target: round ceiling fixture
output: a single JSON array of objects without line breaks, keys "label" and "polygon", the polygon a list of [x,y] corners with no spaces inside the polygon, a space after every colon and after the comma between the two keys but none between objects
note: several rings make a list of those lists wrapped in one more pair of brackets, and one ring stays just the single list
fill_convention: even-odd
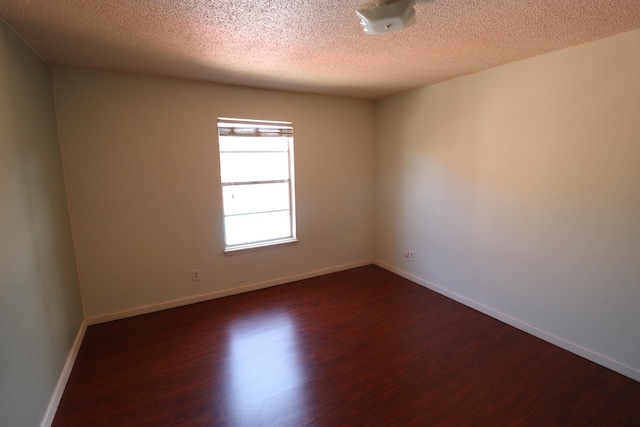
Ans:
[{"label": "round ceiling fixture", "polygon": [[396,1],[390,0],[381,0],[375,7],[367,9],[357,9],[356,14],[359,18],[365,34],[378,35],[392,33],[403,29],[415,24],[415,17],[414,0],[400,0]]}]

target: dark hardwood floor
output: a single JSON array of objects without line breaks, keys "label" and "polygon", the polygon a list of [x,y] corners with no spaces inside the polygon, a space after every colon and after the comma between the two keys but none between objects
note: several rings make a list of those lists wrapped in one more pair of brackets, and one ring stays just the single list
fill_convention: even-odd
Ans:
[{"label": "dark hardwood floor", "polygon": [[448,426],[640,426],[640,384],[511,327],[377,267],[369,266],[272,288],[89,327],[53,424],[57,426]]}]

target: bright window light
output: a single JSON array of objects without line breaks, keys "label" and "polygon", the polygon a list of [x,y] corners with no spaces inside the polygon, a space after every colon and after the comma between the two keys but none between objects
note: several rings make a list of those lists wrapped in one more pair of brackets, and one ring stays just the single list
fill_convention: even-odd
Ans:
[{"label": "bright window light", "polygon": [[294,175],[293,150],[293,128],[290,122],[273,122],[239,119],[231,119],[219,118],[218,123],[220,166],[224,216],[225,238],[225,252],[296,241],[295,226]]}]

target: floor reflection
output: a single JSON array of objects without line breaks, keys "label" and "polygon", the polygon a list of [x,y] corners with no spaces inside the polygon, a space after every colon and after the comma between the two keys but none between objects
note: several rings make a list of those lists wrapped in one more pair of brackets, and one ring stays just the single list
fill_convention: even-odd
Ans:
[{"label": "floor reflection", "polygon": [[305,372],[300,360],[297,336],[296,325],[287,312],[267,312],[244,317],[233,322],[229,328],[227,379],[226,408],[232,424],[237,426],[295,424],[295,417],[301,415],[305,378]]}]

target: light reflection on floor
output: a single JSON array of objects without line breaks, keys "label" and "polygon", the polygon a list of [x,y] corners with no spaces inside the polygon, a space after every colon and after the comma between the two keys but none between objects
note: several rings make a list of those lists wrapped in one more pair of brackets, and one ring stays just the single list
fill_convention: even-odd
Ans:
[{"label": "light reflection on floor", "polygon": [[295,424],[295,417],[302,414],[304,395],[305,371],[299,357],[296,326],[287,312],[260,313],[239,319],[229,326],[227,381],[227,388],[225,408],[232,425],[239,426],[290,425]]}]

